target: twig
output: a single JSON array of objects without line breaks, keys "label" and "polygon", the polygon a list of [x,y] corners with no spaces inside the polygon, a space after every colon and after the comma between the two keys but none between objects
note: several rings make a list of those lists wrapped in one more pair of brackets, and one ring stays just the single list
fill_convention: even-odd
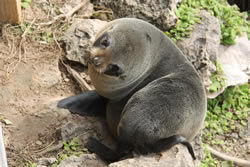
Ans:
[{"label": "twig", "polygon": [[250,167],[250,161],[244,160],[237,158],[229,156],[223,153],[219,152],[215,150],[209,146],[207,146],[208,151],[213,155],[219,159],[226,161],[232,161],[235,165],[245,167]]},{"label": "twig", "polygon": [[87,91],[93,90],[85,80],[83,79],[82,78],[77,72],[68,65],[66,64],[61,60],[62,64],[66,67],[67,71],[73,76],[80,85],[83,90],[89,90]]},{"label": "twig", "polygon": [[34,23],[36,19],[35,17],[30,24],[25,30],[21,37],[22,37],[22,40],[26,38],[25,37],[27,33],[30,29],[31,27]]},{"label": "twig", "polygon": [[19,41],[18,52],[18,60],[12,69],[9,71],[9,67],[13,64],[14,64],[14,62],[10,64],[7,68],[8,74],[9,74],[13,73],[22,60],[22,51],[23,43],[25,40],[26,35],[27,33],[30,29],[34,23],[36,19],[35,17],[30,24],[24,31],[21,37],[22,37],[20,43]]},{"label": "twig", "polygon": [[113,11],[104,10],[100,10],[98,11],[93,12],[96,13],[106,13],[113,14]]},{"label": "twig", "polygon": [[94,8],[99,9],[107,10],[111,10],[112,9],[100,6],[94,6]]},{"label": "twig", "polygon": [[[42,151],[38,154],[40,155],[43,155],[49,152],[55,151],[60,149],[64,146],[63,145],[62,141],[58,141],[60,142],[56,145],[52,147],[50,147],[53,143],[49,145],[45,148],[46,149]],[[39,151],[35,152],[38,153],[38,152]]]},{"label": "twig", "polygon": [[70,17],[77,11],[87,4],[88,2],[88,0],[83,0],[85,1],[81,3],[68,12],[69,13],[59,15],[55,17],[54,18],[53,20],[46,23],[42,23],[38,24],[41,26],[47,26],[52,24],[58,20],[59,19],[64,18],[68,19]]}]

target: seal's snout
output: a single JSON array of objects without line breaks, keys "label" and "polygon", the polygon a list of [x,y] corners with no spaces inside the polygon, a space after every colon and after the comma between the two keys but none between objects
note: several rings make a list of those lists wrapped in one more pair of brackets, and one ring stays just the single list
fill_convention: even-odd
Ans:
[{"label": "seal's snout", "polygon": [[92,57],[94,58],[90,59],[91,63],[97,67],[101,65],[101,58],[99,56],[95,56],[97,57]]}]

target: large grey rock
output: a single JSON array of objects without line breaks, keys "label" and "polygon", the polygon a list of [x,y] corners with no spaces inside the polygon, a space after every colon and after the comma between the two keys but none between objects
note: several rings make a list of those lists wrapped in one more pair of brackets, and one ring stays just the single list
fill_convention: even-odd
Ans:
[{"label": "large grey rock", "polygon": [[205,86],[208,87],[211,83],[210,79],[211,73],[216,71],[215,65],[211,62],[216,60],[218,56],[218,52],[220,44],[220,38],[221,34],[219,20],[216,18],[210,15],[207,11],[203,10],[200,13],[201,18],[201,22],[200,24],[196,23],[189,37],[177,42],[177,44],[182,51],[187,57],[188,59],[194,66],[200,75],[201,79],[202,79]]},{"label": "large grey rock", "polygon": [[162,155],[151,154],[144,156],[140,156],[133,158],[124,160],[110,164],[108,167],[135,167],[133,166],[140,167],[187,167],[194,167],[195,165],[190,154],[189,153],[186,147],[182,145],[176,145],[169,150],[162,153],[160,154]]},{"label": "large grey rock", "polygon": [[60,41],[61,42],[64,49],[65,50],[66,58],[72,61],[79,62],[86,66],[87,66],[87,60],[90,54],[90,50],[91,44],[92,44],[99,29],[103,27],[107,22],[95,19],[75,19],[74,18],[73,23],[70,27],[64,34],[61,38]]},{"label": "large grey rock", "polygon": [[[200,135],[197,135],[191,143],[193,147],[197,160],[193,161],[191,156],[186,147],[180,144],[173,147],[169,150],[163,152],[161,157],[159,154],[151,154],[144,156],[136,154],[134,158],[127,159],[108,165],[111,167],[131,167],[135,166],[142,167],[149,166],[160,167],[164,167],[168,164],[175,167],[188,167],[199,166],[200,162],[203,157]],[[65,125],[61,127],[61,133],[63,141],[68,141],[74,137],[78,137],[83,143],[87,142],[88,137],[93,136],[112,149],[116,149],[116,142],[112,139],[107,127],[105,124],[105,120],[98,118],[87,117],[83,117],[75,115],[71,118],[68,121]],[[67,164],[65,167],[72,165],[73,166],[77,164],[79,165],[85,164],[91,156],[91,162],[98,165],[98,162],[103,163],[102,161],[94,156],[92,156],[96,154],[86,155],[79,157],[71,157],[68,161],[66,158],[65,163]]]},{"label": "large grey rock", "polygon": [[220,45],[219,50],[219,54],[218,59],[221,65],[225,75],[226,81],[226,86],[236,85],[240,84],[247,83],[250,75],[250,42],[247,37],[246,34],[245,36],[239,37],[236,38],[236,44],[229,46]]},{"label": "large grey rock", "polygon": [[58,160],[55,158],[41,158],[39,159],[38,160],[37,167],[45,167],[43,166],[47,167],[45,166],[50,166]]},{"label": "large grey rock", "polygon": [[[171,167],[188,167],[199,166],[200,162],[203,157],[202,149],[201,144],[200,135],[197,135],[193,141],[192,140],[192,145],[194,149],[197,160],[193,161],[191,156],[186,147],[180,144],[173,147],[169,150],[163,152],[161,157],[160,154],[151,154],[144,156],[136,154],[134,158],[127,159],[110,164],[109,167],[135,167],[133,166],[142,167],[148,166],[161,167],[165,167],[167,163],[167,165]],[[68,123],[64,125],[61,129],[61,133],[63,141],[67,141],[74,137],[78,137],[83,143],[87,142],[88,137],[93,136],[109,147],[115,150],[116,143],[111,137],[105,124],[104,120],[95,118],[75,116],[70,119]],[[102,160],[96,158],[95,154],[85,154],[78,158],[76,157],[71,157],[64,160],[62,165],[60,163],[60,167],[76,166],[78,165],[89,164],[90,161],[94,165],[103,164]]]},{"label": "large grey rock", "polygon": [[82,155],[78,157],[74,156],[69,157],[62,161],[61,162],[58,167],[104,167],[106,165],[103,161],[99,160],[95,154],[82,154]]},{"label": "large grey rock", "polygon": [[175,11],[177,3],[181,2],[181,0],[115,0],[117,1],[109,0],[96,0],[95,3],[100,6],[105,6],[112,9],[114,13],[115,18],[130,17],[139,18],[149,22],[155,25],[159,28],[163,30],[166,30],[175,25],[177,18],[174,11]]},{"label": "large grey rock", "polygon": [[[74,7],[75,7],[84,1],[85,0],[67,0],[67,3],[61,2],[60,1],[58,2],[60,3],[57,5],[62,6],[59,10],[63,13],[68,13],[72,11]],[[77,11],[77,14],[81,16],[82,17],[88,17],[92,16],[93,12],[93,3],[92,5],[89,1],[89,3],[86,3],[86,5],[82,7],[82,8]]]},{"label": "large grey rock", "polygon": [[133,166],[140,167],[189,167],[200,166],[200,162],[203,158],[203,151],[201,145],[200,133],[194,139],[191,144],[192,144],[196,156],[196,160],[194,162],[191,156],[186,147],[180,144],[177,145],[168,150],[163,152],[160,154],[151,154],[143,156],[141,155],[137,156],[133,158],[127,159],[117,162],[111,164],[107,167],[135,167]]},{"label": "large grey rock", "polygon": [[70,141],[72,138],[77,137],[82,143],[86,143],[89,137],[94,137],[101,141],[101,142],[105,144],[113,149],[115,148],[115,142],[109,132],[105,120],[100,118],[87,117],[83,117],[78,115],[73,115],[72,117],[68,119],[68,122],[61,127],[60,130],[63,142],[64,141]]}]

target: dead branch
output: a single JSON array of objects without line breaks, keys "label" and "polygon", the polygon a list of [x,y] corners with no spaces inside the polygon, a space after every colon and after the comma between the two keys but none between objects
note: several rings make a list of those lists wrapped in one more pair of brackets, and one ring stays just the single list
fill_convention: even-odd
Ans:
[{"label": "dead branch", "polygon": [[108,10],[99,10],[94,12],[95,13],[106,13],[113,14],[113,12]]},{"label": "dead branch", "polygon": [[83,90],[87,90],[88,91],[93,90],[85,80],[83,79],[82,78],[77,72],[68,65],[63,62],[63,60],[61,60],[62,64],[64,65],[66,69],[76,80],[80,85],[80,86]]},{"label": "dead branch", "polygon": [[232,161],[235,165],[245,167],[250,167],[250,161],[245,160],[230,156],[227,155],[223,153],[219,152],[215,150],[211,147],[207,145],[207,148],[210,153],[219,159],[226,161]]},{"label": "dead branch", "polygon": [[22,40],[25,40],[25,37],[27,33],[30,29],[31,27],[34,23],[36,19],[35,17],[30,24],[25,30],[21,37],[22,37]]},{"label": "dead branch", "polygon": [[[43,155],[49,152],[55,151],[61,149],[63,146],[63,142],[62,141],[58,141],[60,142],[56,145],[52,147],[49,147],[52,145],[50,145],[43,150],[44,151],[39,152],[39,155]],[[38,153],[37,151],[36,153]]]}]

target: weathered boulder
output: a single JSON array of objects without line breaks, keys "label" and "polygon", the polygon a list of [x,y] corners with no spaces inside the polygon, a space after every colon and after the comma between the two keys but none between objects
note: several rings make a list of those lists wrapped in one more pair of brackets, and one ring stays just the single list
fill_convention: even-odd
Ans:
[{"label": "weathered boulder", "polygon": [[58,160],[55,158],[41,158],[39,159],[38,160],[37,167],[43,167],[50,166]]},{"label": "weathered boulder", "polygon": [[108,133],[108,128],[106,124],[104,119],[99,118],[87,117],[83,117],[76,115],[72,116],[74,117],[69,118],[67,123],[61,127],[60,131],[61,131],[62,140],[64,141],[68,141],[75,137],[76,137],[85,144],[90,136],[97,138],[107,145],[112,146],[113,149],[115,145],[114,144],[115,142],[113,141],[111,136],[109,132]]},{"label": "weathered boulder", "polygon": [[[134,158],[130,158],[110,164],[109,163],[109,167],[130,167],[135,166],[142,167],[146,166],[163,167],[167,165],[175,167],[188,167],[199,166],[200,162],[203,157],[202,149],[201,144],[200,135],[197,135],[192,143],[197,160],[194,162],[192,158],[186,147],[180,144],[173,147],[169,150],[163,152],[161,156],[158,154],[151,154],[143,156],[142,155],[134,154]],[[76,115],[69,119],[68,123],[61,127],[61,133],[63,141],[68,141],[74,137],[78,137],[83,143],[87,142],[88,137],[93,136],[109,147],[115,150],[116,143],[111,137],[111,136],[103,119],[87,117],[83,117]],[[74,166],[92,163],[98,166],[99,165],[105,163],[94,155],[96,154],[85,154],[79,157],[71,157],[64,160],[60,167]]]},{"label": "weathered boulder", "polygon": [[[64,14],[71,12],[73,9],[75,7],[84,1],[82,0],[67,0],[67,3],[61,2],[59,1],[57,5],[62,7],[60,8],[59,9],[61,13],[66,13]],[[90,3],[86,3],[86,5],[84,5],[81,9],[77,11],[77,14],[81,16],[82,17],[88,17],[92,16],[93,8],[93,4],[89,2]]]},{"label": "weathered boulder", "polygon": [[82,155],[78,157],[74,156],[72,156],[68,158],[67,158],[62,161],[61,162],[58,167],[102,167],[106,165],[103,161],[102,161],[94,154],[82,154]]},{"label": "weathered boulder", "polygon": [[174,11],[175,11],[177,4],[178,3],[182,1],[180,0],[153,0],[155,1],[149,0],[115,0],[117,1],[109,0],[95,0],[96,5],[99,5],[107,7],[112,9],[114,13],[115,18],[130,17],[139,18],[149,22],[155,25],[159,28],[163,30],[166,30],[175,25],[177,18]]},{"label": "weathered boulder", "polygon": [[132,166],[141,167],[166,167],[164,166],[171,167],[195,167],[194,162],[186,147],[182,145],[176,145],[169,150],[162,153],[161,154],[161,155],[154,154],[150,154],[145,156],[140,156],[133,158],[127,159],[117,162],[111,164],[107,167],[134,167]]},{"label": "weathered boulder", "polygon": [[194,66],[198,72],[206,88],[207,87],[211,84],[210,78],[211,74],[211,72],[216,72],[216,66],[211,62],[217,59],[219,53],[220,39],[221,33],[220,28],[220,24],[218,19],[210,15],[207,11],[203,10],[200,13],[201,19],[200,24],[196,23],[189,37],[177,42],[178,46],[187,57],[188,59]]},{"label": "weathered boulder", "polygon": [[221,65],[224,72],[224,76],[226,80],[226,86],[236,85],[241,84],[247,83],[250,75],[250,42],[245,34],[244,36],[236,38],[236,44],[229,46],[220,45],[219,50],[219,54],[218,59]]},{"label": "weathered boulder", "polygon": [[72,24],[69,29],[65,32],[63,36],[61,37],[60,42],[65,51],[66,57],[68,59],[72,61],[79,62],[86,66],[87,66],[87,61],[88,57],[89,57],[91,44],[92,44],[99,29],[101,29],[106,23],[107,22],[95,19],[74,19]]}]

